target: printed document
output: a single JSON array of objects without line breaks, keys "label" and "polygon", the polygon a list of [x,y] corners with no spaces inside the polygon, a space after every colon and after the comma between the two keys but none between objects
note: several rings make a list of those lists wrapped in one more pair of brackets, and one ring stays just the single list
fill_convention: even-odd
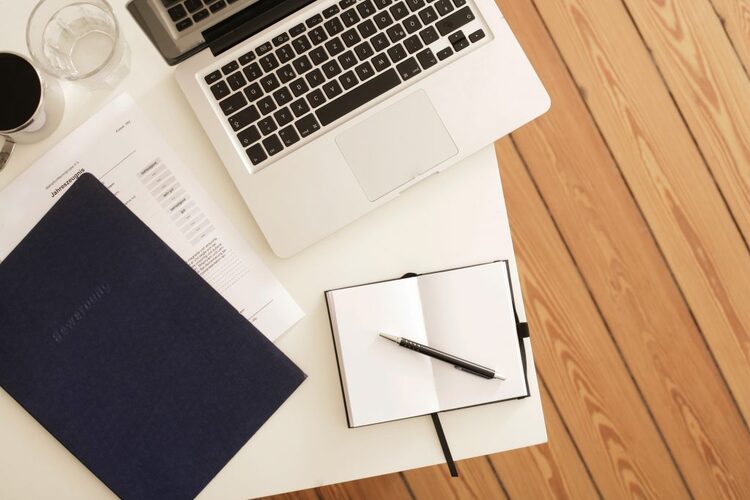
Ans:
[{"label": "printed document", "polygon": [[0,193],[0,263],[51,207],[66,189],[84,172],[92,173],[104,184],[203,278],[268,338],[274,340],[302,318],[304,314],[291,296],[229,222],[128,94],[118,97],[31,166]]}]

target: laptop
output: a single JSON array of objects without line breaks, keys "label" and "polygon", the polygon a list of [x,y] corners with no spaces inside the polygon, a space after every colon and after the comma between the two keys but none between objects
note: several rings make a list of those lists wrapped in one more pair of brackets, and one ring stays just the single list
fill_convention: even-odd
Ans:
[{"label": "laptop", "polygon": [[550,98],[493,0],[132,0],[127,7],[168,62],[176,65],[176,79],[275,254],[285,258],[293,255],[394,198],[418,182],[458,162],[545,112],[550,106]]}]

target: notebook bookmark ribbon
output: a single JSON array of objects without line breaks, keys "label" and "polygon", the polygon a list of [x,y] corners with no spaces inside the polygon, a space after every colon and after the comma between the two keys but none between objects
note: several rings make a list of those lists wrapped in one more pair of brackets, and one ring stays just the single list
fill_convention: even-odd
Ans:
[{"label": "notebook bookmark ribbon", "polygon": [[432,413],[431,416],[446,462],[452,477],[458,477],[459,475],[448,444],[444,432],[443,428],[437,413]]}]

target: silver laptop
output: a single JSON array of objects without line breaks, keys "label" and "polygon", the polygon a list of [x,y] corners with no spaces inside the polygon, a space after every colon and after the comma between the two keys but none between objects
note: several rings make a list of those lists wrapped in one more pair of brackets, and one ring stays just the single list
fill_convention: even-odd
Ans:
[{"label": "silver laptop", "polygon": [[456,163],[549,109],[549,97],[493,0],[136,0],[128,7],[166,59],[177,66],[177,80],[274,252],[281,257],[289,257],[392,199],[416,183]]}]

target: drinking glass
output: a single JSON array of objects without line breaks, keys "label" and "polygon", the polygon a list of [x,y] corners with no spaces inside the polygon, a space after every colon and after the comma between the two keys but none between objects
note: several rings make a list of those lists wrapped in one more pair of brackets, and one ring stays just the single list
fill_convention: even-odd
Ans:
[{"label": "drinking glass", "polygon": [[28,48],[33,60],[46,72],[56,77],[73,81],[85,80],[89,83],[113,86],[126,75],[129,69],[129,49],[122,36],[119,25],[111,7],[105,0],[41,0],[33,10],[27,26],[26,36]]}]

